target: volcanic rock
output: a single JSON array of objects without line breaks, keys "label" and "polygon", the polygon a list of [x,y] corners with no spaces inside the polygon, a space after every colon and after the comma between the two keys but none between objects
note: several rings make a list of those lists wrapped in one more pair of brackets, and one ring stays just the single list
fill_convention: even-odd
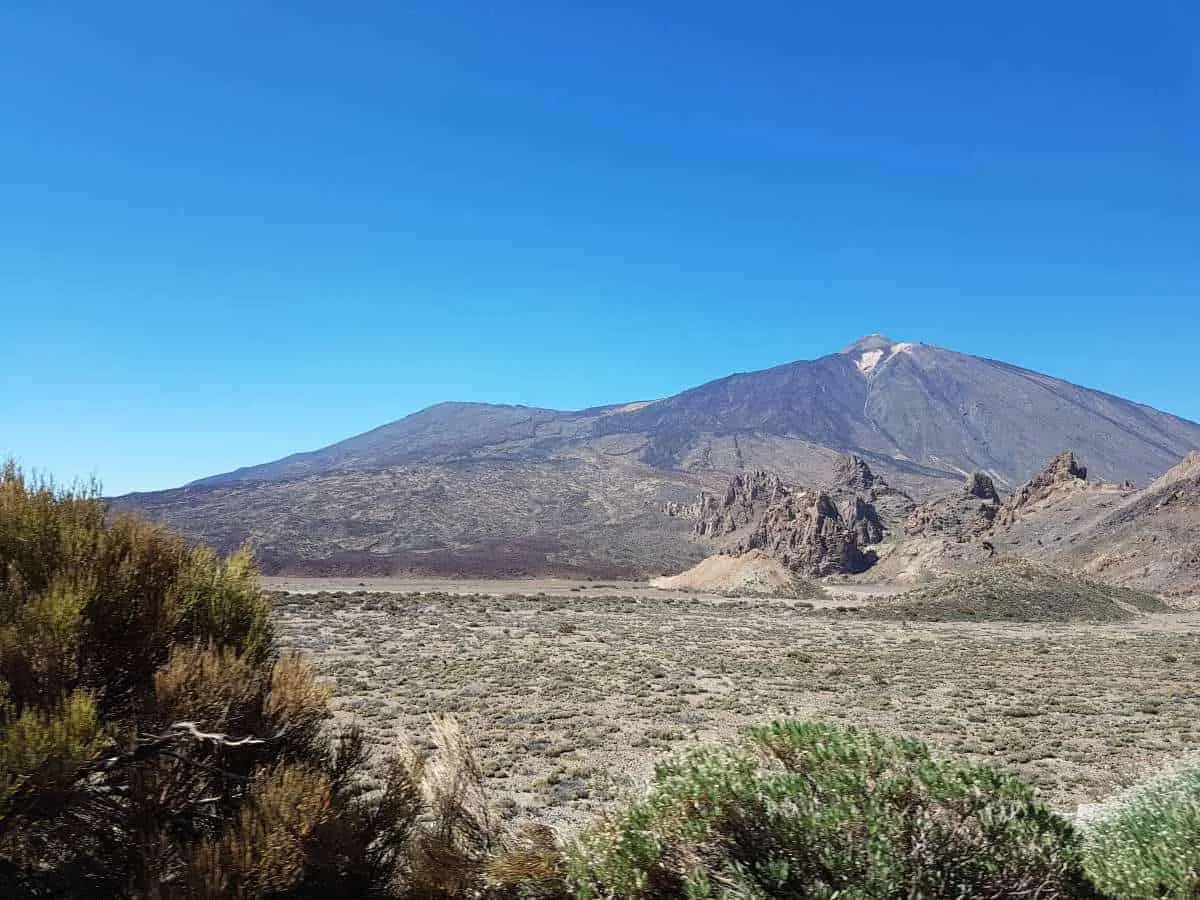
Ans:
[{"label": "volcanic rock", "polygon": [[1071,451],[1065,451],[1054,458],[1043,471],[1030,480],[1003,503],[996,518],[997,525],[1010,524],[1020,516],[1023,509],[1048,499],[1052,496],[1087,487],[1087,468],[1080,464]]}]

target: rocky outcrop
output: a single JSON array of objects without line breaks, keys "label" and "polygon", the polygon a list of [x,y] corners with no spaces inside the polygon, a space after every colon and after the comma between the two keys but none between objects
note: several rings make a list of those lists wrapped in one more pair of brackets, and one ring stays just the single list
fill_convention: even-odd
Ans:
[{"label": "rocky outcrop", "polygon": [[701,509],[699,500],[688,503],[677,501],[669,501],[662,505],[662,512],[668,517],[686,520],[693,520],[699,518]]},{"label": "rocky outcrop", "polygon": [[793,494],[789,492],[772,503],[745,534],[724,548],[724,552],[737,556],[759,549],[778,559],[793,572],[808,577],[864,571],[874,558],[861,550],[854,526],[844,521],[833,499],[825,492],[804,492]]},{"label": "rocky outcrop", "polygon": [[1023,516],[1030,507],[1051,498],[1087,485],[1087,470],[1070,451],[1057,455],[1045,469],[1002,503],[993,480],[988,474],[976,471],[968,476],[961,492],[924,504],[914,509],[905,523],[905,534],[914,537],[939,537],[945,540],[961,543],[984,537],[993,528],[1012,524]]},{"label": "rocky outcrop", "polygon": [[975,472],[967,477],[966,491],[969,495],[978,499],[998,501],[999,497],[995,484],[990,476],[981,472]]},{"label": "rocky outcrop", "polygon": [[823,486],[836,503],[843,518],[854,524],[862,545],[880,543],[888,533],[901,530],[905,520],[916,504],[910,495],[893,487],[882,477],[874,473],[862,458],[852,454],[843,457],[836,468],[833,478]]},{"label": "rocky outcrop", "polygon": [[872,490],[877,482],[886,487],[886,483],[876,477],[865,461],[857,455],[850,454],[842,457],[835,467],[833,484],[846,489],[864,493]]},{"label": "rocky outcrop", "polygon": [[[870,577],[905,583],[935,576],[968,573],[996,558],[1021,557],[1088,574],[1103,581],[1161,593],[1183,609],[1200,607],[1200,450],[1142,488],[1087,478],[1088,471],[1072,453],[1059,454],[1036,476],[1008,497],[1002,497],[993,473],[973,472],[950,494],[914,507],[907,495],[892,491],[862,460],[847,458],[838,468],[837,475],[819,488],[798,489],[763,471],[737,477],[723,493],[700,496],[690,507],[697,511],[694,533],[713,538],[718,555],[710,566],[759,566],[767,559],[796,576],[809,578],[871,570]],[[887,509],[890,502],[909,509],[897,527]]]},{"label": "rocky outcrop", "polygon": [[889,528],[874,504],[876,499],[884,496],[893,507],[906,508],[912,504],[911,497],[889,487],[859,457],[847,457],[839,466],[835,481],[824,489],[804,490],[787,486],[778,476],[762,471],[737,475],[722,496],[702,493],[695,503],[697,511],[694,532],[700,536],[723,541],[720,552],[733,556],[762,551],[781,561],[794,573],[807,577],[863,571],[875,558],[869,547],[883,540]]},{"label": "rocky outcrop", "polygon": [[695,533],[701,536],[720,538],[750,524],[770,506],[792,493],[777,475],[761,471],[739,474],[732,479],[723,496],[719,496],[705,492],[700,495],[696,502],[697,509]]},{"label": "rocky outcrop", "polygon": [[1193,452],[1182,462],[1140,491],[1129,493],[1097,522],[1087,523],[1085,530],[1062,551],[1070,563],[1106,580],[1160,592],[1186,608],[1200,609],[1200,452]]},{"label": "rocky outcrop", "polygon": [[852,500],[848,510],[848,515],[844,516],[855,536],[859,546],[866,546],[880,543],[886,535],[886,529],[874,505],[863,497],[857,496]]},{"label": "rocky outcrop", "polygon": [[1158,479],[1150,485],[1149,489],[1153,491],[1173,483],[1189,479],[1200,479],[1200,450],[1191,452],[1178,464],[1167,471]]},{"label": "rocky outcrop", "polygon": [[980,537],[991,528],[1000,508],[999,495],[991,478],[984,473],[976,472],[968,476],[962,491],[916,507],[910,514],[905,524],[905,534],[914,537],[940,538],[960,543]]},{"label": "rocky outcrop", "polygon": [[996,517],[996,525],[1012,524],[1019,517],[1025,508],[1048,499],[1053,495],[1060,494],[1087,486],[1087,468],[1079,463],[1072,452],[1066,451],[1055,457],[1044,470],[1015,492],[1003,503]]}]

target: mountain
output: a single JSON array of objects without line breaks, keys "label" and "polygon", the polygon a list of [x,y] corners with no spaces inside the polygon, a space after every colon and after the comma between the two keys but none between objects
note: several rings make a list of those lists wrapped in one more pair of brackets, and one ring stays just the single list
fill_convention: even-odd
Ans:
[{"label": "mountain", "polygon": [[943,493],[967,472],[984,471],[1003,489],[1019,485],[1060,449],[1070,447],[1086,458],[1094,476],[1114,481],[1144,480],[1164,471],[1200,443],[1200,424],[1011,365],[873,334],[834,354],[717,380],[663,399],[572,411],[481,404],[443,403],[326,448],[207,478],[179,489],[117,498],[116,506],[136,508],[224,549],[249,538],[258,545],[267,569],[339,572],[413,570],[434,572],[646,574],[677,570],[707,554],[688,523],[662,513],[665,506],[689,503],[701,490],[722,491],[734,473],[766,469],[796,484],[823,484],[833,478],[844,454],[854,453],[917,500]]}]

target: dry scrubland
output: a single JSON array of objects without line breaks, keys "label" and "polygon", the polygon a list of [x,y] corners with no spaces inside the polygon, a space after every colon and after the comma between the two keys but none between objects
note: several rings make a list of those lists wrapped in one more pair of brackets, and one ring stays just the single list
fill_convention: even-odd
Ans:
[{"label": "dry scrubland", "polygon": [[283,643],[310,652],[318,668],[335,681],[338,717],[361,722],[381,750],[427,734],[430,714],[453,712],[476,740],[495,804],[508,819],[542,818],[567,828],[636,785],[665,753],[707,740],[733,738],[747,725],[783,716],[851,724],[923,738],[945,753],[997,766],[1032,781],[1051,804],[1066,812],[1105,797],[1200,748],[1200,613],[1164,613],[1108,624],[866,621],[853,611],[814,609],[795,601],[606,596],[605,586],[583,586],[566,596],[504,596],[366,592],[274,595],[274,610]]}]

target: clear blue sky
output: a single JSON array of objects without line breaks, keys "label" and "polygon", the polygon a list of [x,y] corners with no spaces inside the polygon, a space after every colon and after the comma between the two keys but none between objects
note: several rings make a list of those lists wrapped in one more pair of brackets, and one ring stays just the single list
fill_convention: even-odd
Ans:
[{"label": "clear blue sky", "polygon": [[665,395],[714,377],[827,353],[872,330],[1007,360],[1200,420],[1200,12],[1191,0],[972,3],[879,1],[583,4],[559,2],[66,2],[0,5],[0,452],[65,478],[96,473],[110,492],[157,488],[326,444],[448,398],[572,407]]}]

